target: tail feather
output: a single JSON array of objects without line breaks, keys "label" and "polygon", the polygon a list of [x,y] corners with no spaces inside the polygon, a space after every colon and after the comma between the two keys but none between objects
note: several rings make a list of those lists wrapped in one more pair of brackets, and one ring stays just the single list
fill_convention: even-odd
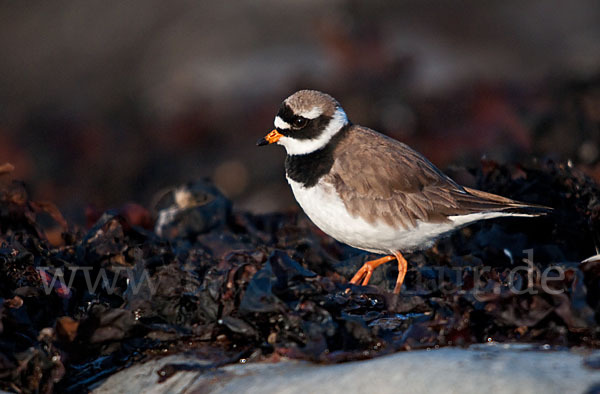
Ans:
[{"label": "tail feather", "polygon": [[477,201],[472,201],[472,205],[478,205],[481,210],[504,212],[508,214],[513,214],[516,216],[539,216],[546,215],[552,212],[553,208],[541,205],[526,203],[514,200],[508,198],[474,189],[464,187],[464,189],[467,193],[476,198]]}]

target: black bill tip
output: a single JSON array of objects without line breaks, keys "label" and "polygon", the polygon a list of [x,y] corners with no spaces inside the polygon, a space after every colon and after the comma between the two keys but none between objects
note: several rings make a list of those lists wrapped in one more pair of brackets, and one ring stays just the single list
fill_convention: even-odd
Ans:
[{"label": "black bill tip", "polygon": [[256,144],[258,146],[262,146],[267,145],[270,143],[266,140],[267,139],[263,137],[258,140]]}]

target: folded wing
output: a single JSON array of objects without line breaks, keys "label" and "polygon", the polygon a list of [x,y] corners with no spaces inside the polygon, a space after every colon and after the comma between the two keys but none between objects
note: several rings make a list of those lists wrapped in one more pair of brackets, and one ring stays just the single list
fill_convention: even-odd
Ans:
[{"label": "folded wing", "polygon": [[371,223],[381,221],[395,227],[413,228],[418,220],[432,222],[445,222],[451,216],[485,212],[506,212],[507,216],[519,214],[535,216],[550,212],[550,208],[520,202],[489,193],[460,186],[444,174],[423,156],[406,145],[366,128],[355,126],[349,130],[348,136],[336,148],[334,164],[330,173],[325,180],[333,185],[351,214],[361,217]]}]

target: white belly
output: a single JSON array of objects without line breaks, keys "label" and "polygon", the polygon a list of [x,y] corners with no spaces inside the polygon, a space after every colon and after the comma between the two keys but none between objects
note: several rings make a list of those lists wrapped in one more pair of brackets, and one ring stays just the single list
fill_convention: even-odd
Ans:
[{"label": "white belly", "polygon": [[354,247],[376,253],[388,254],[396,251],[409,252],[430,247],[437,238],[453,230],[478,220],[502,216],[522,216],[516,215],[504,214],[500,212],[473,214],[449,217],[450,222],[442,223],[425,223],[417,220],[417,227],[410,229],[392,227],[382,222],[371,224],[359,217],[355,217],[349,214],[339,196],[332,185],[319,181],[314,187],[306,188],[299,183],[287,178],[296,199],[309,218],[323,231],[337,240]]},{"label": "white belly", "polygon": [[350,215],[332,185],[320,181],[317,185],[307,188],[288,178],[289,183],[296,199],[309,218],[323,231],[337,240],[357,248],[377,253],[387,254],[397,250],[407,249],[419,240],[414,239],[414,233],[403,228],[395,228],[383,223],[371,224],[359,217],[355,217]]}]

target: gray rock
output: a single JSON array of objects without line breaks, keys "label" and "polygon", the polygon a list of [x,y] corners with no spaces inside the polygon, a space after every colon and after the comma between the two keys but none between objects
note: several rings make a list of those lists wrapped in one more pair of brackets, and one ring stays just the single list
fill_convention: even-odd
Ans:
[{"label": "gray rock", "polygon": [[179,372],[163,383],[158,383],[158,370],[167,363],[180,363],[205,365],[209,363],[187,355],[174,355],[134,366],[112,376],[95,388],[94,394],[121,392],[169,393],[209,392],[214,393],[299,393],[316,392],[339,393],[363,393],[367,392],[388,393],[479,393],[483,392],[504,393],[583,393],[600,384],[600,369],[594,369],[589,365],[600,364],[600,352],[583,351],[551,350],[524,345],[492,344],[467,348],[447,348],[402,352],[369,360],[329,365],[320,365],[307,362],[290,360],[277,363],[254,363],[231,365],[205,372],[191,371]]}]

